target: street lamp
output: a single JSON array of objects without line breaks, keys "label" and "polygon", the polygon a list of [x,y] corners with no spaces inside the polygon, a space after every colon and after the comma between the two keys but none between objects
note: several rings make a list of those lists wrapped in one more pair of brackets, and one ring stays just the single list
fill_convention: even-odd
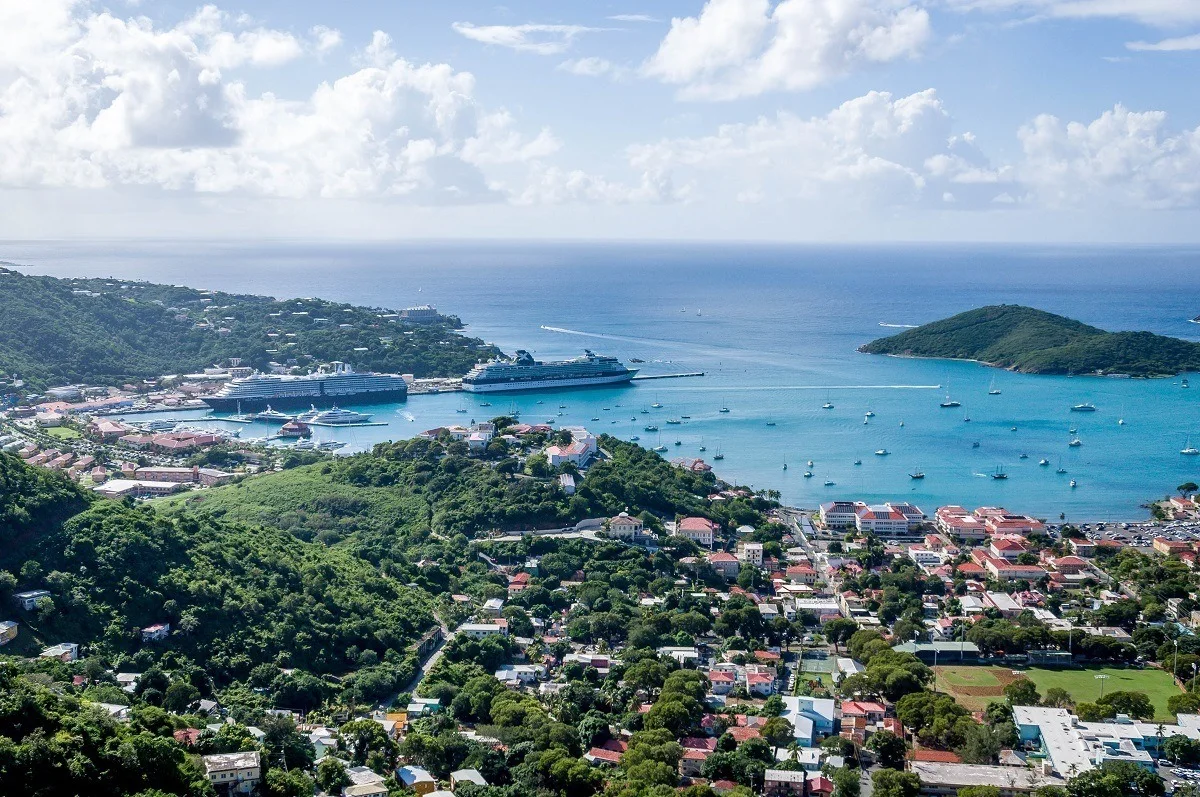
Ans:
[{"label": "street lamp", "polygon": [[1096,674],[1095,679],[1100,681],[1100,697],[1102,700],[1104,693],[1104,681],[1110,676],[1103,674]]},{"label": "street lamp", "polygon": [[1178,649],[1179,643],[1177,637],[1173,641],[1175,652],[1173,672],[1173,676],[1178,679]]}]

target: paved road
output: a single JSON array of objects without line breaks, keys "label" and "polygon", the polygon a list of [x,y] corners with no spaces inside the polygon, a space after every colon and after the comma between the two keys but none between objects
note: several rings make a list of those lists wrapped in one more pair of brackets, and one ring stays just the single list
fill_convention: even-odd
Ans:
[{"label": "paved road", "polygon": [[560,529],[540,530],[527,530],[509,533],[499,537],[487,538],[487,541],[500,542],[518,542],[526,536],[533,536],[554,539],[584,539],[592,541],[600,541],[596,533],[602,530],[604,518],[590,518],[581,521],[574,526]]}]

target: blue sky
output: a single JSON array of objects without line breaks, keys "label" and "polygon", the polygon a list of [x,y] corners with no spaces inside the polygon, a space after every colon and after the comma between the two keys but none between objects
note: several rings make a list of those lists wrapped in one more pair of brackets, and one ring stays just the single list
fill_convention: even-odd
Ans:
[{"label": "blue sky", "polygon": [[1200,228],[1200,111],[1195,83],[1200,57],[1200,0],[675,0],[671,2],[334,2],[243,0],[206,6],[169,1],[8,0],[0,6],[0,237],[151,236],[387,238],[440,237],[723,239],[823,241],[972,240],[1194,242]]}]

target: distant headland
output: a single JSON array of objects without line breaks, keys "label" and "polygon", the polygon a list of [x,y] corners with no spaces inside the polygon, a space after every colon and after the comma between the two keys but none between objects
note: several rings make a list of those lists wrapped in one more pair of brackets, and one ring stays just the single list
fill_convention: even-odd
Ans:
[{"label": "distant headland", "polygon": [[1055,314],[1020,305],[998,305],[975,309],[873,341],[858,348],[863,353],[903,356],[971,360],[1024,373],[1057,374],[1125,375],[1139,377],[1168,376],[1191,370],[1200,370],[1200,343],[1146,332],[1110,332]]}]

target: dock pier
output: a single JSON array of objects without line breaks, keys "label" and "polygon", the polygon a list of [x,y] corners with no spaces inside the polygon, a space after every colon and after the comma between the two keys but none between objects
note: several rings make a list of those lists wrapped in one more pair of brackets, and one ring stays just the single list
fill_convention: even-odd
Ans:
[{"label": "dock pier", "polygon": [[664,374],[642,375],[633,376],[631,381],[653,380],[660,379],[703,377],[706,372],[689,372],[685,373]]}]

